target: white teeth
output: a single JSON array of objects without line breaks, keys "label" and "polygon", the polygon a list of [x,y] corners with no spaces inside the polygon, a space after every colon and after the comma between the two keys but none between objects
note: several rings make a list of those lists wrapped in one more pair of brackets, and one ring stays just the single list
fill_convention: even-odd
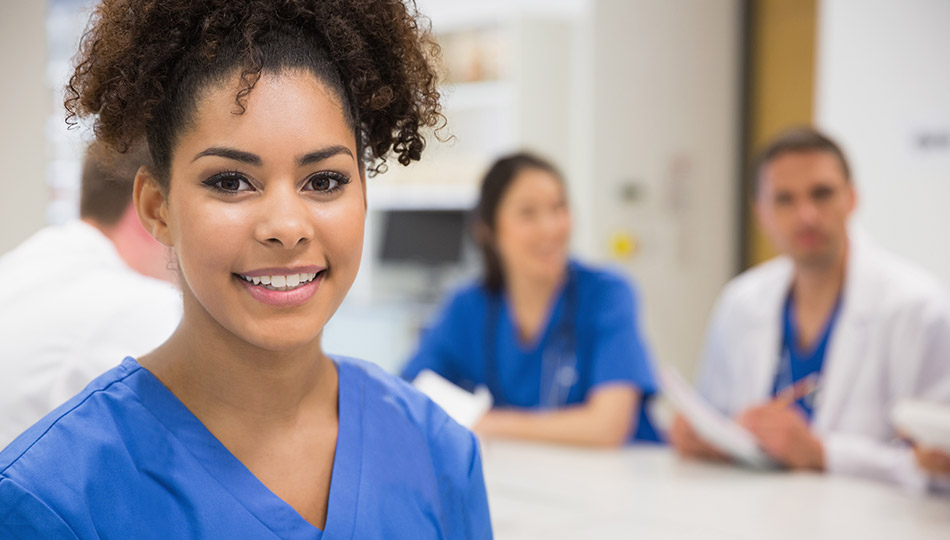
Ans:
[{"label": "white teeth", "polygon": [[317,275],[317,273],[300,273],[298,274],[250,277],[241,275],[241,278],[255,285],[260,285],[272,290],[289,290],[312,281]]}]

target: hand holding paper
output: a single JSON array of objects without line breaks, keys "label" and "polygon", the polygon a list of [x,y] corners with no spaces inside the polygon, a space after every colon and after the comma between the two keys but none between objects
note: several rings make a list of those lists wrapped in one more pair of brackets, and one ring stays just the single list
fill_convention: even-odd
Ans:
[{"label": "hand holding paper", "polygon": [[490,410],[493,402],[492,396],[486,387],[482,386],[477,388],[475,393],[471,393],[457,386],[433,371],[429,370],[422,370],[413,382],[414,386],[425,394],[442,408],[458,423],[470,429]]},{"label": "hand holding paper", "polygon": [[682,414],[696,432],[705,442],[734,459],[749,466],[762,468],[775,467],[775,463],[759,446],[754,436],[735,422],[710,406],[680,375],[674,368],[667,366],[660,366],[659,377],[662,388],[680,414]]}]

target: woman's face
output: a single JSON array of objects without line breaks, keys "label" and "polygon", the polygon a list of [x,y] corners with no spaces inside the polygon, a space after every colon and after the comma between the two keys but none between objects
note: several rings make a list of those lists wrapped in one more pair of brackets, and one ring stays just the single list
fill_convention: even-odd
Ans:
[{"label": "woman's face", "polygon": [[165,225],[158,238],[175,249],[182,277],[186,323],[213,329],[222,328],[242,340],[265,350],[286,351],[318,341],[325,324],[337,309],[356,276],[361,256],[365,214],[365,185],[352,131],[346,123],[339,98],[314,76],[301,71],[287,71],[280,74],[264,74],[248,96],[244,114],[235,114],[238,81],[206,90],[199,99],[195,121],[185,129],[172,155],[169,191],[160,211]]},{"label": "woman's face", "polygon": [[562,274],[568,258],[568,245],[571,223],[563,183],[556,177],[543,169],[531,168],[520,172],[511,183],[500,201],[496,216],[495,229],[496,244],[506,274],[516,274],[538,279],[554,279]]}]

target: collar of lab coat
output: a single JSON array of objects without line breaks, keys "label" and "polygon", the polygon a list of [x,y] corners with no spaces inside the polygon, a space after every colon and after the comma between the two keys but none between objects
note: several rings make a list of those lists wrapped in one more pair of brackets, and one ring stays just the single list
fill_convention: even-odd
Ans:
[{"label": "collar of lab coat", "polygon": [[[874,291],[874,277],[878,248],[864,231],[856,227],[849,227],[849,248],[841,310],[832,335],[824,365],[825,371],[816,409],[815,422],[816,430],[832,423],[847,398],[849,383],[860,363],[849,359],[860,358],[866,342],[864,329],[874,312],[878,297]],[[770,395],[778,363],[781,359],[782,317],[784,302],[792,281],[794,267],[790,258],[784,256],[775,264],[772,286],[763,291],[763,296],[757,306],[758,313],[754,318],[758,327],[748,331],[757,337],[756,355],[772,361],[755,362],[759,371],[753,375],[761,396]],[[835,391],[828,392],[833,386]]]}]

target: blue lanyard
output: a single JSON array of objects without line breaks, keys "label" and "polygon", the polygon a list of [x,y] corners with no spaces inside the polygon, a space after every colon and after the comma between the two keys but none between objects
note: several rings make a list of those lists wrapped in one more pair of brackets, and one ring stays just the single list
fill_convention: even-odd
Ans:
[{"label": "blue lanyard", "polygon": [[[564,302],[561,317],[556,323],[555,330],[542,351],[542,372],[540,382],[539,405],[545,408],[553,408],[565,405],[571,388],[577,383],[580,376],[577,369],[576,340],[575,327],[573,323],[576,319],[576,280],[573,269],[569,268],[564,293]],[[502,293],[490,293],[488,314],[485,339],[486,355],[486,384],[494,399],[495,406],[504,407],[510,405],[502,386],[498,364],[498,352],[497,331],[502,309]]]}]

